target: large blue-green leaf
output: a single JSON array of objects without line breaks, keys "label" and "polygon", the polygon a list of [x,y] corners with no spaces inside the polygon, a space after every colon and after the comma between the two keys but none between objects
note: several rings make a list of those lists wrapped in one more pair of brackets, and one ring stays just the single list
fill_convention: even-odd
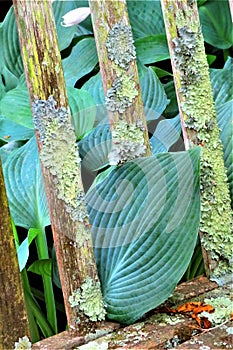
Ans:
[{"label": "large blue-green leaf", "polygon": [[225,49],[230,48],[233,44],[233,26],[230,11],[229,5],[229,1],[223,0],[208,0],[204,5],[199,7],[199,12],[202,29],[205,41],[213,46],[221,49]]},{"label": "large blue-green leaf", "polygon": [[83,135],[90,131],[93,127],[95,121],[96,115],[96,109],[94,100],[89,93],[83,90],[79,90],[74,88],[68,88],[67,90],[70,108],[71,110],[72,118],[76,136],[77,139],[82,139]]},{"label": "large blue-green leaf", "polygon": [[1,116],[0,117],[0,139],[6,141],[4,142],[9,142],[21,140],[27,140],[31,138],[34,134],[34,130],[25,127],[8,119]]},{"label": "large blue-green leaf", "polygon": [[156,35],[152,35],[142,38],[137,39],[135,42],[136,51],[137,57],[143,64],[148,64],[171,58],[168,49],[166,35],[164,34],[158,34]]},{"label": "large blue-green leaf", "polygon": [[95,42],[94,38],[85,38],[77,43],[73,49],[71,53],[67,58],[63,59],[63,65],[65,77],[66,82],[67,86],[71,86],[73,87],[78,80],[87,74],[92,71],[98,62],[98,58],[97,55]]},{"label": "large blue-green leaf", "polygon": [[87,203],[92,229],[96,260],[101,281],[104,300],[107,306],[107,314],[109,318],[123,323],[130,323],[141,317],[146,312],[156,307],[169,297],[188,266],[196,243],[200,217],[199,178],[199,147],[189,151],[172,153],[162,153],[152,157],[137,159],[115,169],[100,183],[89,191],[87,195]]},{"label": "large blue-green leaf", "polygon": [[213,90],[213,95],[215,102],[217,113],[217,120],[220,130],[220,136],[223,146],[224,156],[224,160],[225,166],[227,170],[228,181],[232,200],[232,207],[233,205],[233,152],[232,154],[233,146],[233,138],[232,131],[233,127],[232,122],[233,113],[232,115],[233,107],[233,84],[232,77],[233,63],[233,59],[229,57],[225,64],[223,69],[215,69],[211,70],[211,82]]},{"label": "large blue-green leaf", "polygon": [[16,225],[26,228],[43,228],[48,225],[49,225],[50,221],[48,213],[47,204],[41,172],[37,147],[35,136],[22,147],[11,153],[3,164],[4,176],[7,192],[11,214]]},{"label": "large blue-green leaf", "polygon": [[165,34],[164,22],[161,8],[160,1],[154,0],[149,1],[147,0],[137,1],[139,0],[127,0],[127,5],[130,21],[132,27],[133,33],[135,39],[145,37],[149,35],[161,34]]},{"label": "large blue-green leaf", "polygon": [[227,174],[230,191],[232,203],[232,208],[233,206],[233,132],[232,134],[233,126],[233,113],[232,115],[233,109],[233,100],[231,100],[217,107],[217,119],[220,130],[220,137],[223,145],[224,153],[224,160],[225,166],[227,170]]},{"label": "large blue-green leaf", "polygon": [[8,91],[0,102],[0,112],[5,118],[10,120],[20,125],[33,130],[33,126],[32,115],[29,100],[28,91],[26,87],[19,86],[14,89],[9,91]]},{"label": "large blue-green leaf", "polygon": [[165,152],[168,152],[171,146],[176,143],[180,138],[181,140],[181,128],[180,119],[179,115],[175,117],[170,119],[164,119],[160,121],[159,122],[154,133],[150,139],[150,142],[153,154]]},{"label": "large blue-green leaf", "polygon": [[19,78],[23,72],[23,66],[20,51],[19,43],[18,39],[18,35],[15,18],[13,5],[8,12],[3,22],[0,27],[0,38],[1,56],[2,54],[1,61],[1,71],[5,66],[14,76]]},{"label": "large blue-green leaf", "polygon": [[225,64],[223,69],[211,69],[210,73],[212,89],[213,89],[213,96],[215,101],[215,105],[218,106],[230,100],[232,100],[233,96],[233,83],[232,79],[233,67],[233,58],[229,57],[226,63]]}]

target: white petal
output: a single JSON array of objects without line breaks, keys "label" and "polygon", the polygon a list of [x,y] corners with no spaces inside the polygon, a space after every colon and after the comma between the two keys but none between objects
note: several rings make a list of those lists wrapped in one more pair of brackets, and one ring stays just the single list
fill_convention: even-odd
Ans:
[{"label": "white petal", "polygon": [[81,7],[70,11],[63,16],[63,21],[61,24],[62,26],[67,27],[78,24],[87,18],[90,13],[90,8],[88,7]]}]

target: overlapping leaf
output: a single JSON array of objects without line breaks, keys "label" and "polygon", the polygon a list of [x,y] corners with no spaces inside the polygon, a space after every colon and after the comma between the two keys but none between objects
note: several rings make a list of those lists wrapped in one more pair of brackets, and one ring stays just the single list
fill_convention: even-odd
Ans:
[{"label": "overlapping leaf", "polygon": [[13,5],[8,12],[0,28],[0,42],[2,59],[1,68],[2,70],[5,66],[15,77],[19,78],[23,72],[23,65],[20,53],[19,41],[18,40],[18,35],[15,18]]},{"label": "overlapping leaf", "polygon": [[0,139],[6,142],[18,141],[19,140],[27,140],[31,138],[34,134],[34,130],[25,127],[8,119],[1,116],[0,117]]},{"label": "overlapping leaf", "polygon": [[22,126],[26,128],[33,129],[33,125],[32,116],[29,100],[28,92],[26,87],[18,86],[18,87],[7,92],[6,94],[0,102],[0,109],[1,113],[5,118]]},{"label": "overlapping leaf", "polygon": [[137,39],[135,42],[136,51],[137,57],[143,64],[147,64],[156,62],[171,58],[168,49],[166,35],[164,34],[158,34],[156,35],[152,35],[142,38]]},{"label": "overlapping leaf", "polygon": [[[233,139],[232,130],[233,126],[232,122],[233,100],[233,84],[232,79],[233,59],[229,57],[225,64],[223,69],[218,69],[211,70],[211,82],[213,90],[213,94],[215,102],[217,113],[217,120],[220,130],[220,137],[223,145],[224,155],[224,161],[227,172],[228,181],[231,195],[231,198],[233,198],[233,156],[232,152],[233,146]],[[233,200],[232,205],[233,207]]]},{"label": "overlapping leaf", "polygon": [[27,228],[42,228],[49,225],[50,221],[48,213],[47,205],[42,176],[40,166],[36,141],[34,136],[22,147],[11,153],[3,164],[4,176],[10,208],[15,224],[16,225]]},{"label": "overlapping leaf", "polygon": [[171,146],[176,143],[180,138],[181,140],[181,127],[179,114],[178,116],[170,119],[164,119],[159,122],[154,133],[151,138],[150,141],[151,146],[153,155],[154,154],[164,152],[168,152]]},{"label": "overlapping leaf", "polygon": [[89,93],[83,90],[79,90],[74,88],[68,88],[67,90],[72,117],[73,123],[75,129],[76,139],[82,139],[83,135],[92,129],[95,121],[96,114],[96,110],[95,103],[93,99]]},{"label": "overlapping leaf", "polygon": [[163,17],[161,8],[160,1],[154,0],[150,1],[144,0],[140,1],[134,0],[127,0],[127,7],[132,28],[134,37],[136,39],[145,37],[149,35],[164,34],[165,32]]},{"label": "overlapping leaf", "polygon": [[88,192],[87,199],[96,257],[105,302],[107,306],[107,313],[109,318],[127,324],[133,322],[146,312],[160,304],[170,295],[186,269],[191,258],[197,237],[200,213],[199,192],[199,149],[194,149],[186,152],[168,153],[162,153],[150,158],[140,158],[115,169],[100,183]]},{"label": "overlapping leaf", "polygon": [[72,50],[71,54],[67,58],[63,59],[63,65],[65,76],[67,86],[73,87],[78,80],[87,74],[92,71],[98,62],[98,60],[94,38],[86,38],[78,42]]},{"label": "overlapping leaf", "polygon": [[205,41],[215,47],[222,49],[226,49],[230,48],[233,44],[233,28],[229,6],[229,2],[224,0],[211,0],[213,1],[208,1],[204,3],[204,5],[199,7],[199,12],[202,29]]}]

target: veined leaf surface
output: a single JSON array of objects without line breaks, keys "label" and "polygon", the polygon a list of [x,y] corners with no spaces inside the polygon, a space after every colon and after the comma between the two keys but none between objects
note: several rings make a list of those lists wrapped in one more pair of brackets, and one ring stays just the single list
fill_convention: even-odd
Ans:
[{"label": "veined leaf surface", "polygon": [[199,167],[199,159],[200,149],[196,148],[186,152],[168,153],[162,153],[152,157],[137,159],[114,169],[98,186],[93,186],[87,195],[87,203],[92,229],[96,260],[101,281],[104,298],[107,308],[108,317],[122,323],[130,324],[147,312],[160,304],[169,297],[188,266],[195,246],[198,231],[200,214]]},{"label": "veined leaf surface", "polygon": [[7,192],[10,209],[15,225],[29,229],[30,228],[43,228],[50,223],[43,181],[40,166],[37,145],[34,137],[26,143],[26,144],[10,154],[7,158],[6,162],[3,164],[4,176]]}]

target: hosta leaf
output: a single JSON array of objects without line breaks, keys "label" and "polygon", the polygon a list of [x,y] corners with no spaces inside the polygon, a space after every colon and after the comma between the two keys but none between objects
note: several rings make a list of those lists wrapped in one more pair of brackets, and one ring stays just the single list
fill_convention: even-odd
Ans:
[{"label": "hosta leaf", "polygon": [[29,229],[27,237],[24,240],[19,246],[16,241],[17,247],[17,255],[19,264],[19,268],[21,272],[26,265],[29,255],[29,247],[34,238],[41,232],[39,231],[41,230],[32,228],[30,229]]},{"label": "hosta leaf", "polygon": [[233,147],[233,132],[232,134],[233,126],[232,112],[233,110],[233,100],[231,100],[217,107],[217,119],[220,130],[220,137],[223,145],[224,153],[224,160],[225,166],[227,170],[227,174],[230,191],[232,202],[232,208],[233,206],[233,151],[232,153]]},{"label": "hosta leaf", "polygon": [[16,88],[6,93],[6,94],[0,102],[0,110],[2,115],[6,118],[29,129],[33,129],[32,113],[31,112],[29,100],[28,91],[25,87],[20,86]]},{"label": "hosta leaf", "polygon": [[21,140],[27,140],[31,138],[34,134],[34,130],[25,127],[12,121],[1,116],[0,117],[0,139],[6,141],[4,142],[9,142]]},{"label": "hosta leaf", "polygon": [[211,69],[210,75],[211,79],[211,83],[213,91],[213,96],[215,101],[215,105],[217,106],[222,104],[230,100],[232,100],[233,94],[232,71],[233,73],[233,58],[229,57],[226,63],[225,64],[223,69]]},{"label": "hosta leaf", "polygon": [[34,136],[25,145],[11,153],[3,164],[4,176],[11,213],[14,219],[15,225],[27,228],[43,228],[48,225],[49,225],[50,221],[48,213],[47,204],[41,172],[36,141]]},{"label": "hosta leaf", "polygon": [[168,99],[169,99],[170,102],[168,104],[163,114],[166,118],[168,118],[175,117],[179,112],[177,103],[177,99],[175,89],[174,83],[175,82],[171,81],[164,85],[164,89]]},{"label": "hosta leaf", "polygon": [[70,44],[76,32],[76,26],[67,27],[63,27],[61,24],[62,20],[62,16],[63,16],[68,12],[76,8],[74,1],[56,1],[54,2],[53,3],[53,8],[55,21],[59,44],[60,50],[67,48]]},{"label": "hosta leaf", "polygon": [[110,126],[107,124],[100,124],[88,135],[84,139],[79,142],[79,153],[82,160],[82,165],[90,171],[95,171],[109,164],[108,155],[111,149],[111,137]]},{"label": "hosta leaf", "polygon": [[83,85],[82,90],[85,90],[89,92],[94,99],[97,105],[104,105],[105,103],[105,101],[103,87],[102,81],[100,73],[97,73],[96,75],[92,77]]},{"label": "hosta leaf", "polygon": [[142,93],[142,97],[145,110],[146,116],[147,121],[153,120],[158,118],[162,114],[166,107],[169,102],[165,93],[165,91],[159,79],[156,75],[154,71],[150,68],[142,67],[144,68],[139,69],[140,85]]},{"label": "hosta leaf", "polygon": [[13,5],[8,12],[0,28],[0,41],[1,53],[2,57],[1,70],[5,66],[15,77],[19,78],[23,72],[23,65],[20,53],[20,49],[19,44],[18,35],[15,18]]},{"label": "hosta leaf", "polygon": [[224,0],[210,0],[212,1],[207,1],[204,5],[199,7],[199,12],[202,29],[205,41],[213,46],[221,49],[225,49],[230,48],[233,44],[233,28],[229,6],[229,2]]},{"label": "hosta leaf", "polygon": [[39,275],[43,276],[45,275],[51,277],[52,275],[52,259],[39,259],[41,260],[34,261],[27,270],[31,272],[33,272]]},{"label": "hosta leaf", "polygon": [[[162,113],[165,109],[169,101],[166,96],[163,86],[158,78],[152,68],[148,68],[139,63],[139,73],[140,85],[142,93],[143,104],[145,108],[145,112],[147,121],[153,120],[158,118]],[[104,95],[102,83],[100,73],[92,78],[81,88],[87,91],[93,96],[96,104],[104,104]]]},{"label": "hosta leaf", "polygon": [[70,107],[72,116],[73,123],[75,130],[76,138],[79,139],[86,133],[92,129],[95,121],[96,114],[96,110],[95,103],[93,99],[89,93],[83,90],[79,90],[74,88],[68,88],[67,90],[69,102]]},{"label": "hosta leaf", "polygon": [[87,195],[87,203],[92,229],[96,260],[101,281],[104,300],[107,306],[107,314],[110,319],[127,324],[133,322],[145,313],[159,305],[169,297],[188,266],[196,243],[200,217],[199,164],[199,147],[189,151],[172,153],[162,153],[152,157],[137,159],[115,169],[99,184],[91,189]]},{"label": "hosta leaf", "polygon": [[144,0],[140,1],[134,0],[127,0],[127,7],[132,28],[134,37],[135,39],[148,36],[148,35],[161,34],[165,34],[164,24],[160,1],[154,0],[150,1]]},{"label": "hosta leaf", "polygon": [[155,131],[150,140],[150,142],[152,149],[152,153],[154,154],[164,152],[168,152],[171,146],[177,142],[181,137],[181,127],[179,114],[177,117],[170,119],[164,119],[160,121],[159,122],[157,126]]},{"label": "hosta leaf", "polygon": [[147,64],[169,59],[170,57],[168,49],[166,35],[164,34],[159,34],[157,35],[152,35],[142,38],[137,39],[135,42],[137,57],[143,64]]},{"label": "hosta leaf", "polygon": [[73,87],[78,80],[93,70],[98,61],[95,42],[94,38],[85,38],[77,43],[73,49],[71,53],[67,58],[63,59],[63,65],[65,77],[66,82],[67,86],[71,86]]}]

